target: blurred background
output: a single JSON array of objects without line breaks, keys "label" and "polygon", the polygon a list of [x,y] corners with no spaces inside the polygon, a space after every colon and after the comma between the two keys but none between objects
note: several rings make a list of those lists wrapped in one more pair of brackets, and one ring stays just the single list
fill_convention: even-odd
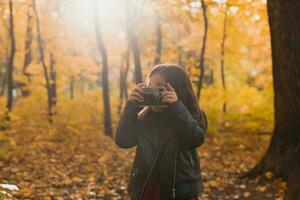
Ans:
[{"label": "blurred background", "polygon": [[[276,194],[279,198],[286,185],[281,182],[271,185],[259,185],[254,181],[252,191],[245,189],[245,183],[234,178],[232,189],[215,189],[228,187],[231,172],[246,172],[257,160],[265,149],[272,132],[273,122],[273,92],[270,39],[266,0],[74,0],[0,0],[0,7],[0,163],[0,182],[18,185],[19,189],[13,197],[36,199],[127,199],[125,190],[134,150],[121,150],[115,147],[113,140],[114,131],[129,91],[137,83],[144,81],[151,68],[157,63],[175,63],[184,67],[190,76],[201,107],[208,117],[208,139],[202,150],[205,181],[207,187],[206,194],[212,199],[218,199],[224,195],[231,199],[236,195],[236,199],[251,198],[253,191],[261,193],[263,199],[273,199]],[[229,162],[220,160],[225,154],[229,156]],[[228,171],[223,173],[224,161]],[[241,154],[231,155],[238,150]],[[267,192],[273,188],[274,192]]]}]

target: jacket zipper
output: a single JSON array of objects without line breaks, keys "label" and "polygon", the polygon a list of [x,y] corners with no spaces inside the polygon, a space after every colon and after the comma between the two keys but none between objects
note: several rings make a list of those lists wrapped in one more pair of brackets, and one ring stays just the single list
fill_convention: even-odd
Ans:
[{"label": "jacket zipper", "polygon": [[159,153],[157,153],[155,159],[154,163],[151,168],[150,173],[149,173],[145,183],[144,184],[142,188],[141,195],[140,193],[139,199],[142,199],[142,195],[143,195],[146,184],[148,181],[152,172],[157,160]]},{"label": "jacket zipper", "polygon": [[[193,168],[194,168],[195,171],[196,169],[195,163],[193,159],[189,153],[187,153]],[[195,172],[195,174],[196,174],[196,173]]]},{"label": "jacket zipper", "polygon": [[177,141],[175,137],[175,149],[174,164],[173,177],[173,181],[172,196],[174,200],[176,196],[175,190],[176,176],[176,168],[177,154]]},{"label": "jacket zipper", "polygon": [[[139,199],[142,199],[142,196],[144,192],[145,187],[149,179],[155,165],[159,154],[159,149],[158,152],[156,154],[155,160],[153,165],[151,166],[150,173],[149,173],[145,183],[143,185],[141,193],[139,197]],[[159,120],[159,132],[160,130],[160,118]]]},{"label": "jacket zipper", "polygon": [[188,155],[190,159],[192,165],[194,168],[194,162],[190,154],[188,152]]}]

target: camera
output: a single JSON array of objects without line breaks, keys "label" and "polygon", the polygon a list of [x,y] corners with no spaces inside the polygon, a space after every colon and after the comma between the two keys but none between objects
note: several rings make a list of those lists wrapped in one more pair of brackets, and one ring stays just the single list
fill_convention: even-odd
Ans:
[{"label": "camera", "polygon": [[141,105],[165,105],[168,103],[162,102],[161,103],[162,97],[161,99],[161,94],[165,91],[167,91],[167,88],[164,86],[161,86],[157,87],[146,87],[142,88],[143,91],[141,95],[143,96],[143,101],[138,103]]}]

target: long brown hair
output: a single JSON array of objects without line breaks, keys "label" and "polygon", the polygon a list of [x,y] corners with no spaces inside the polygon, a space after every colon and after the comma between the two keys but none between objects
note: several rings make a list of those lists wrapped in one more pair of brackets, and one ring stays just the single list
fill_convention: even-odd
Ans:
[{"label": "long brown hair", "polygon": [[[167,83],[171,83],[170,84],[174,89],[178,97],[178,100],[182,101],[183,103],[191,113],[198,122],[201,118],[201,112],[199,103],[195,94],[192,87],[192,84],[187,73],[184,68],[178,65],[174,64],[159,64],[155,66],[154,66],[150,72],[148,76],[149,78],[154,74],[158,73],[164,77]],[[141,111],[141,115],[142,117],[146,113],[149,108],[146,108]]]}]

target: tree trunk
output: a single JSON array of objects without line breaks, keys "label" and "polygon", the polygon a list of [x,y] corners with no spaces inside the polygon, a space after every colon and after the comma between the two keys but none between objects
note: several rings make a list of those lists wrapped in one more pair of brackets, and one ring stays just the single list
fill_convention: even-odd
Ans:
[{"label": "tree trunk", "polygon": [[[129,42],[126,51],[122,57],[121,63],[120,74],[119,84],[120,92],[119,99],[120,97],[120,102],[118,108],[118,114],[120,114],[122,110],[123,99],[127,99],[128,98],[127,83],[127,78],[128,72],[130,65],[130,47]],[[124,66],[124,62],[125,64],[125,69]]]},{"label": "tree trunk", "polygon": [[128,43],[127,51],[126,52],[126,56],[125,61],[126,59],[126,64],[125,69],[123,73],[123,96],[126,100],[128,97],[128,86],[127,81],[128,73],[130,66],[130,60],[131,56],[130,51],[130,44]]},{"label": "tree trunk", "polygon": [[81,94],[82,96],[85,92],[85,76],[83,75],[83,71],[80,75],[81,89],[80,87]]},{"label": "tree trunk", "polygon": [[[53,54],[51,51],[50,56],[50,87],[51,103],[52,107],[56,106],[57,100],[56,82],[56,74],[55,63],[55,59]],[[55,114],[54,112],[53,114]]]},{"label": "tree trunk", "polygon": [[[5,70],[3,73],[1,70],[0,75],[0,96],[3,96],[5,92],[6,82],[6,77]],[[7,65],[6,63],[5,66]]]},{"label": "tree trunk", "polygon": [[162,43],[162,32],[160,18],[158,14],[157,15],[155,19],[156,21],[156,49],[155,54],[154,65],[159,64],[161,59],[161,55]]},{"label": "tree trunk", "polygon": [[98,0],[95,0],[95,29],[97,44],[102,57],[102,90],[104,110],[103,114],[104,120],[104,130],[105,134],[111,137],[113,137],[112,129],[111,124],[111,118],[110,103],[109,92],[108,71],[108,62],[106,49],[102,38],[101,31],[99,25],[98,5]]},{"label": "tree trunk", "polygon": [[[221,45],[221,75],[223,90],[223,94],[227,93],[226,92],[225,72],[224,72],[225,50],[225,45],[227,37],[227,30],[228,12],[228,8],[227,4],[224,13],[223,30],[223,35]],[[226,112],[227,102],[225,97],[224,97],[223,101],[223,107],[222,109],[224,114]],[[222,95],[224,96],[226,95]]]},{"label": "tree trunk", "polygon": [[75,79],[73,75],[70,77],[70,99],[74,99],[74,85]]},{"label": "tree trunk", "polygon": [[271,41],[273,64],[274,105],[275,110],[273,135],[268,148],[261,160],[254,168],[244,175],[252,177],[265,172],[270,171],[274,173],[275,177],[283,177],[288,183],[288,190],[285,197],[286,200],[300,200],[300,125],[299,121],[300,117],[300,67],[300,25],[299,21],[300,17],[300,1],[273,0],[269,0],[267,4],[268,10],[271,37]]},{"label": "tree trunk", "polygon": [[197,89],[197,96],[200,101],[201,89],[202,89],[203,77],[205,70],[204,63],[205,65],[205,54],[207,38],[208,26],[208,20],[206,10],[206,4],[204,0],[201,0],[201,6],[203,15],[204,23],[204,33],[202,42],[201,55],[200,53],[199,66],[200,72],[198,80]]},{"label": "tree trunk", "polygon": [[23,67],[23,74],[27,77],[29,82],[31,81],[31,74],[26,71],[29,64],[31,63],[32,59],[32,53],[31,46],[33,38],[33,17],[31,13],[32,7],[32,5],[29,5],[27,13],[27,27],[26,31],[25,46],[25,51]]},{"label": "tree trunk", "polygon": [[[0,96],[4,96],[6,92],[7,86],[7,66],[10,55],[9,44],[3,47],[5,56],[4,55],[5,60],[6,60],[4,64],[5,66],[5,70],[3,74],[3,79],[2,77],[1,81]],[[7,34],[7,41],[11,39],[9,34]],[[9,33],[9,31],[10,31],[8,26],[6,27]],[[2,19],[3,21],[3,18]]]},{"label": "tree trunk", "polygon": [[[14,23],[13,3],[12,1],[13,0],[9,0],[9,13],[10,17],[9,21],[10,25],[9,27],[10,43],[10,52],[8,60],[6,72],[7,78],[7,102],[6,107],[8,112],[10,112],[12,111],[13,101],[13,74],[14,64],[14,60],[16,49],[15,42]],[[7,119],[9,120],[9,118],[7,115]]]},{"label": "tree trunk", "polygon": [[143,81],[142,77],[142,73],[140,55],[140,51],[138,43],[138,39],[134,31],[134,23],[131,11],[131,4],[130,0],[129,1],[125,3],[126,9],[126,16],[127,32],[131,48],[132,48],[135,66],[135,78],[136,84],[140,83]]},{"label": "tree trunk", "polygon": [[52,117],[51,119],[52,111],[51,93],[50,90],[50,83],[48,75],[48,71],[47,66],[45,60],[45,56],[44,51],[43,42],[41,34],[40,27],[39,17],[36,6],[35,0],[32,0],[33,9],[35,14],[36,24],[37,33],[38,47],[39,52],[40,56],[40,60],[41,60],[44,73],[44,77],[46,82],[46,85],[45,85],[47,93],[48,101],[48,119],[51,124],[52,122]]}]

